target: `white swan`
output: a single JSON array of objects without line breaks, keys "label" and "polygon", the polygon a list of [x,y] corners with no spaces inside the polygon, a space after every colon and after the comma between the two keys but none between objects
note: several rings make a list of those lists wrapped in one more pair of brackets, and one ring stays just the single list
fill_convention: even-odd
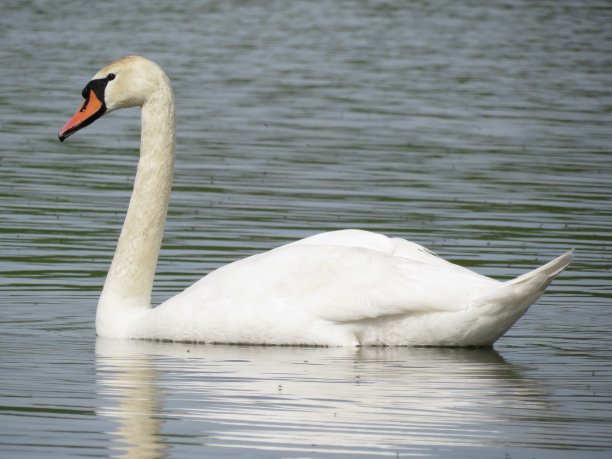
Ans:
[{"label": "white swan", "polygon": [[151,306],[152,285],[166,217],[173,172],[175,145],[175,118],[174,95],[168,78],[157,64],[140,56],[127,56],[101,69],[83,90],[84,104],[58,133],[61,141],[109,111],[140,105],[142,126],[140,157],[132,195],[117,247],[97,308],[96,332],[103,337],[223,343],[348,346],[377,345],[490,346],[511,327],[571,260],[571,251],[549,263],[516,279],[501,283],[446,261],[415,243],[358,230],[344,230],[319,234],[230,264],[212,272],[182,292],[155,308]]}]

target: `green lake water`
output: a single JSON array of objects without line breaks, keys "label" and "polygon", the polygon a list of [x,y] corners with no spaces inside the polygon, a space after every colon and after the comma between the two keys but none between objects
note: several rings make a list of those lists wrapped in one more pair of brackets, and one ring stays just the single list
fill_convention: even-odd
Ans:
[{"label": "green lake water", "polygon": [[[335,1],[142,1],[71,2],[5,1],[0,22],[0,452],[1,458],[137,457],[142,458],[325,458],[329,457],[608,458],[612,449],[612,4],[607,1]],[[178,106],[177,166],[170,210],[153,297],[159,303],[222,264],[321,231],[356,227],[414,240],[452,261],[498,279],[510,279],[574,247],[575,261],[516,325],[489,350],[384,348],[356,349],[209,346],[97,340],[93,326],[96,306],[131,192],[140,135],[137,109],[112,114],[60,144],[56,132],[79,106],[81,89],[102,64],[133,52],[157,60],[173,80]]]}]

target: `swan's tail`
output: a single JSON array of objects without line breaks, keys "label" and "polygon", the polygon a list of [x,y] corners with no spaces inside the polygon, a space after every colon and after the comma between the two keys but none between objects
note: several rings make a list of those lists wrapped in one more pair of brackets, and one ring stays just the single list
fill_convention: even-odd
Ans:
[{"label": "swan's tail", "polygon": [[556,276],[560,274],[570,263],[573,255],[572,249],[561,256],[538,268],[509,281],[504,282],[478,299],[472,304],[488,317],[488,333],[480,335],[481,345],[490,345],[506,332],[528,309],[532,304],[536,302]]},{"label": "swan's tail", "polygon": [[[556,276],[562,272],[570,264],[573,254],[573,249],[559,257],[540,267],[524,274],[512,280],[503,283],[499,289],[494,289],[503,297],[507,297],[510,303],[519,310],[524,309],[522,313],[541,296]],[[501,301],[503,303],[508,301]]]},{"label": "swan's tail", "polygon": [[[573,249],[572,249],[559,257],[540,267],[505,283],[506,284],[514,286],[517,288],[526,287],[527,289],[542,293],[555,277],[559,274],[568,266],[572,259],[573,255]],[[537,300],[537,297],[533,300],[533,301]]]}]

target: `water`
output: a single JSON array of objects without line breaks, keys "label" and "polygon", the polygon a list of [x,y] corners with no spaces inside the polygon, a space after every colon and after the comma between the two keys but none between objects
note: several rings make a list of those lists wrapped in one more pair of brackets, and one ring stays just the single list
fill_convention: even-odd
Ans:
[{"label": "water", "polygon": [[[244,457],[269,458],[338,457],[609,457],[612,446],[612,280],[610,255],[612,216],[612,4],[604,1],[508,2],[282,1],[183,2],[4,2],[1,22],[0,159],[0,449],[2,457]],[[127,53],[141,53],[161,63],[174,82],[178,106],[178,160],[170,213],[156,280],[155,301],[161,301],[213,269],[231,261],[322,230],[357,227],[412,239],[459,263],[503,280],[513,277],[574,246],[576,260],[520,322],[490,350],[398,349],[330,349],[206,346],[96,341],[93,328],[95,306],[129,198],[139,137],[137,111],[116,112],[60,145],[55,134],[79,105],[81,88],[102,64]]]}]

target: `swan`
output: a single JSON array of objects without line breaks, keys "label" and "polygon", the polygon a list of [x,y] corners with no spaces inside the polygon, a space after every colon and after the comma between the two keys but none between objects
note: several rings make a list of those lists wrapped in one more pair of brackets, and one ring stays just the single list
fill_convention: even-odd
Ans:
[{"label": "swan", "polygon": [[214,343],[340,346],[393,345],[414,346],[490,346],[510,328],[543,293],[546,287],[571,262],[572,250],[544,265],[513,280],[500,282],[444,260],[425,248],[409,241],[360,230],[348,229],[322,233],[229,264],[210,273],[186,289],[156,307],[151,306],[152,286],[168,208],[175,156],[175,106],[173,89],[164,71],[155,62],[139,56],[125,56],[99,70],[82,91],[84,101],[74,116],[60,129],[58,137],[62,141],[107,113],[127,107],[141,106],[141,136],[140,155],[131,198],[117,245],[98,303],[96,315],[96,333],[103,338],[141,339]]}]

